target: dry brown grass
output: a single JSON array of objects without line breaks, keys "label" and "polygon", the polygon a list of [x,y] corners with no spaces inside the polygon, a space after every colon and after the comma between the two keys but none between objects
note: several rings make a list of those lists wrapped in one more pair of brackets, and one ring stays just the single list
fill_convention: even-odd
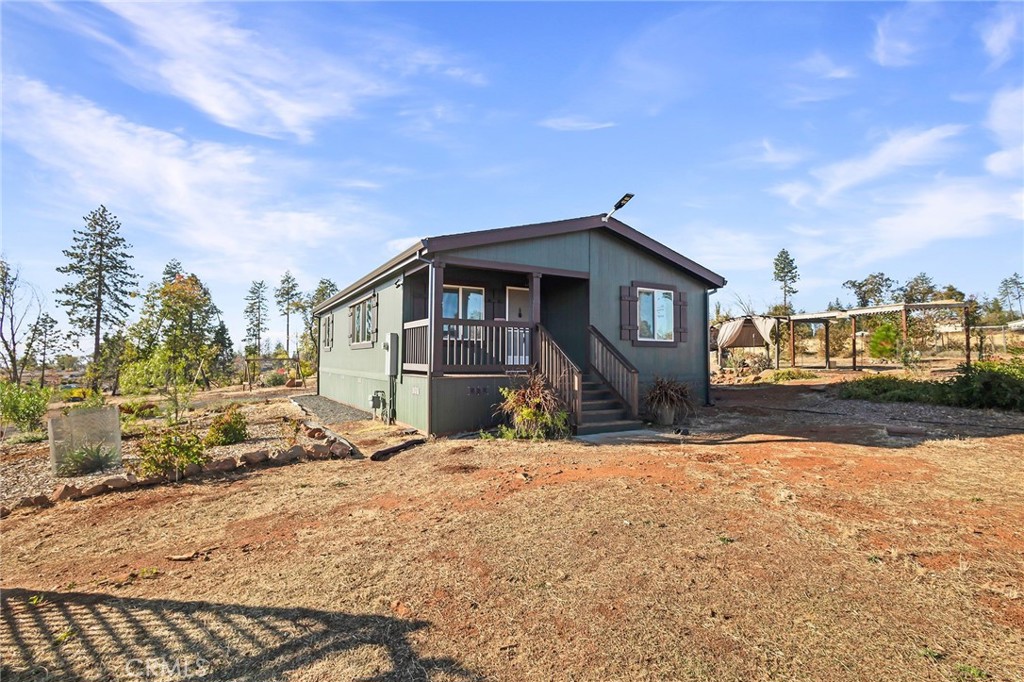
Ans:
[{"label": "dry brown grass", "polygon": [[[208,664],[206,679],[271,680],[427,679],[955,680],[971,665],[1000,680],[1024,680],[1024,507],[1021,459],[1024,434],[950,438],[940,432],[921,442],[890,438],[859,415],[785,418],[730,396],[719,410],[704,414],[682,444],[613,446],[495,441],[435,441],[378,464],[369,460],[316,462],[68,504],[40,512],[17,512],[3,522],[3,655],[5,679],[30,679],[36,665],[58,674],[50,679],[127,678],[136,658]],[[377,426],[355,434],[363,443],[390,442],[397,435]],[[207,559],[183,563],[164,558],[212,547]],[[780,391],[773,406],[796,393]]]}]

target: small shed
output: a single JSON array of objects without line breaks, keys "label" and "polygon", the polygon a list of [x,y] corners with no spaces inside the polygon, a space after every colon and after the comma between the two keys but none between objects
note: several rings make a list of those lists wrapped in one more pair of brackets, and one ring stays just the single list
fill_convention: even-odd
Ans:
[{"label": "small shed", "polygon": [[[712,329],[712,349],[718,351],[718,365],[722,365],[722,349],[741,348],[763,348],[773,343],[772,331],[776,329],[778,322],[777,318],[765,316],[747,316],[723,322]],[[778,356],[776,352],[776,366],[778,362]]]}]

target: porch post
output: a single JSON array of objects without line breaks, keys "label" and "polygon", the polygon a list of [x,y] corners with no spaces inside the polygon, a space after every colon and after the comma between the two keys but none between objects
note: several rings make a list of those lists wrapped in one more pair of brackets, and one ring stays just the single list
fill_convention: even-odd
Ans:
[{"label": "porch post", "polygon": [[780,331],[779,318],[775,318],[774,328],[775,334],[775,369],[780,370],[780,358],[781,350],[780,345],[781,341],[780,336]]},{"label": "porch post", "polygon": [[536,272],[530,273],[530,281],[529,288],[530,292],[532,328],[531,333],[531,363],[535,363],[539,362],[540,356],[540,346],[539,335],[536,331],[540,322],[540,290],[541,274]]},{"label": "porch post", "polygon": [[966,368],[970,370],[971,364],[971,349],[970,326],[970,312],[969,314],[970,302],[963,308],[963,325],[965,341],[965,358]]},{"label": "porch post", "polygon": [[428,276],[429,282],[428,336],[429,350],[429,373],[434,376],[442,376],[444,372],[444,363],[442,337],[442,304],[444,277],[444,263],[435,260],[430,263]]},{"label": "porch post", "polygon": [[791,317],[789,320],[790,347],[791,363],[791,367],[796,367],[795,344],[795,324]]}]

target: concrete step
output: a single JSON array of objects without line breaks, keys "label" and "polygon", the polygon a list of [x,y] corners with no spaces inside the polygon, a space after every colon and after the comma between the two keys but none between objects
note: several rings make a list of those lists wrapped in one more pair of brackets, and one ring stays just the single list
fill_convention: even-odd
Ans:
[{"label": "concrete step", "polygon": [[587,423],[578,425],[576,431],[578,435],[588,435],[600,433],[605,433],[634,430],[638,430],[643,428],[642,422],[635,420],[614,420],[605,422]]}]

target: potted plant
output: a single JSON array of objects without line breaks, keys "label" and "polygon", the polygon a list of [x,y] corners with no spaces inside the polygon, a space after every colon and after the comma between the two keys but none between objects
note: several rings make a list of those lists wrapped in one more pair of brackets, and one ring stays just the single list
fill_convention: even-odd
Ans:
[{"label": "potted plant", "polygon": [[688,415],[694,408],[687,384],[674,379],[669,379],[656,376],[645,395],[645,402],[656,424],[663,426],[670,426],[676,422],[677,417]]}]

